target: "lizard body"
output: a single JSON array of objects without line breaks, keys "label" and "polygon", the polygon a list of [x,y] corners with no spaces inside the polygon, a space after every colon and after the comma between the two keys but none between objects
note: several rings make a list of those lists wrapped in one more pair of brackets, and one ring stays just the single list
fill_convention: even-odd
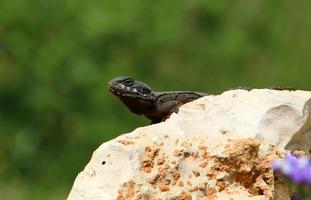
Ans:
[{"label": "lizard body", "polygon": [[174,112],[178,112],[178,108],[182,105],[186,103],[190,102],[204,96],[209,95],[205,93],[186,91],[158,92],[153,91],[148,85],[142,82],[133,79],[129,77],[120,76],[113,79],[108,83],[108,87],[111,92],[116,96],[134,113],[138,115],[143,115],[147,118],[151,120],[152,123],[157,123],[162,121]]}]

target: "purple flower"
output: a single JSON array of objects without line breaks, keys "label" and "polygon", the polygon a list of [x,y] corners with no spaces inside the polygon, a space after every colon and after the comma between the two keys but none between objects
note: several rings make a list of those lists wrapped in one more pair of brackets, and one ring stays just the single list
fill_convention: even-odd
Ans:
[{"label": "purple flower", "polygon": [[272,164],[272,168],[276,171],[278,171],[282,173],[295,183],[300,184],[307,184],[311,186],[311,160],[305,157],[303,157],[299,158],[289,153],[288,153],[284,159],[282,160],[274,161]]},{"label": "purple flower", "polygon": [[290,199],[293,200],[303,200],[303,198],[301,196],[297,195],[294,196]]}]

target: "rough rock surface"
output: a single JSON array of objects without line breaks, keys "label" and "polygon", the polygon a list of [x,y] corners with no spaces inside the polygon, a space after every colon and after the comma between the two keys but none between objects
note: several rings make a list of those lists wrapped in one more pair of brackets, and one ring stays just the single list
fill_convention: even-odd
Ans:
[{"label": "rough rock surface", "polygon": [[67,200],[176,200],[251,199],[289,199],[289,191],[280,179],[275,178],[270,166],[271,161],[280,158],[286,150],[300,150],[308,154],[311,144],[311,135],[310,104],[311,92],[299,91],[279,91],[262,89],[249,91],[239,90],[228,91],[218,96],[208,96],[182,106],[178,114],[173,114],[166,122],[137,129],[131,133],[122,135],[115,139],[101,145],[94,153],[90,162],[77,177]]}]

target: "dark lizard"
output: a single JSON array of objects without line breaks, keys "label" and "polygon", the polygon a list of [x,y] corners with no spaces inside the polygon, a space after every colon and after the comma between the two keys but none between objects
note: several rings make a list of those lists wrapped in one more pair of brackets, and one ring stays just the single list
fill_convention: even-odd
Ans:
[{"label": "dark lizard", "polygon": [[138,115],[143,115],[147,118],[151,120],[152,123],[156,123],[160,122],[164,120],[170,115],[175,112],[178,112],[178,108],[182,105],[186,103],[190,102],[204,96],[209,95],[205,93],[186,91],[158,92],[153,91],[148,85],[142,82],[134,80],[133,78],[120,76],[113,79],[108,83],[108,87],[111,92],[117,97],[134,113]]},{"label": "dark lizard", "polygon": [[[208,94],[199,92],[185,91],[159,92],[154,92],[148,85],[142,82],[137,81],[130,77],[119,76],[113,79],[108,83],[108,87],[111,92],[116,96],[134,113],[138,115],[143,115],[149,119],[150,119],[152,123],[156,123],[160,122],[164,120],[170,115],[175,112],[178,112],[178,108],[182,105],[186,103],[190,102],[204,96],[207,96]],[[296,89],[289,87],[285,87],[273,86],[266,89],[279,90],[287,90],[292,91]],[[253,89],[249,87],[235,87],[228,90],[241,89],[249,91]]]}]

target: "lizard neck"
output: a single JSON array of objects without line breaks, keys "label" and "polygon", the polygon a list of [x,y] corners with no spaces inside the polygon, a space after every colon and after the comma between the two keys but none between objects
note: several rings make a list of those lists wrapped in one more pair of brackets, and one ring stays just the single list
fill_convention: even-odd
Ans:
[{"label": "lizard neck", "polygon": [[125,96],[120,96],[119,99],[134,113],[138,115],[140,115],[144,114],[150,110],[151,110],[154,108],[156,100],[156,97],[157,95],[153,93],[149,94],[151,95],[143,96],[133,96],[129,95]]}]

